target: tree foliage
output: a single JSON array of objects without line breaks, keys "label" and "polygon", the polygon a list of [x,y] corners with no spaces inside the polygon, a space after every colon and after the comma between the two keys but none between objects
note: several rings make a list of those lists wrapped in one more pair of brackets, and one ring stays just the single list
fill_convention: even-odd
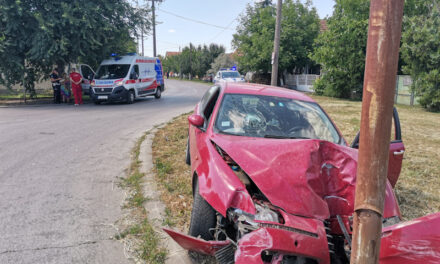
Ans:
[{"label": "tree foliage", "polygon": [[[239,56],[237,58],[241,69],[248,71],[258,71],[266,73],[271,71],[271,58],[273,50],[273,40],[274,36],[276,11],[274,6],[266,1],[253,5],[248,5],[245,13],[241,18],[236,34],[233,37],[233,46],[238,50]],[[281,28],[279,62],[279,72],[287,71],[290,72],[296,69],[300,69],[314,63],[307,57],[312,49],[313,43],[319,32],[319,18],[315,9],[309,0],[304,4],[299,1],[289,0],[285,0],[283,4]]]},{"label": "tree foliage", "polygon": [[404,71],[412,76],[413,82],[413,88],[419,97],[419,103],[424,107],[432,111],[440,111],[440,11],[439,4],[436,0],[435,2],[425,2],[426,9],[430,10],[428,15],[418,15],[411,17],[406,17],[405,20],[406,29],[402,37],[403,44],[402,47],[402,55],[405,62]]},{"label": "tree foliage", "polygon": [[327,30],[319,35],[315,42],[316,48],[311,57],[314,60],[321,65],[321,71],[324,75],[315,84],[315,91],[319,94],[323,94],[336,97],[349,98],[353,95],[361,99],[364,73],[368,26],[369,10],[369,0],[336,0],[333,15],[327,21]]},{"label": "tree foliage", "polygon": [[205,75],[210,68],[211,63],[221,54],[225,52],[225,48],[223,46],[215,44],[194,46],[191,42],[189,45],[183,48],[181,53],[177,55],[166,57],[163,62],[164,71],[181,73],[186,75],[197,76],[200,78]]},{"label": "tree foliage", "polygon": [[145,30],[149,30],[149,10],[142,8],[133,8],[128,0],[119,1],[113,0],[101,0],[93,1],[79,0],[75,1],[59,0],[40,1],[26,0],[0,0],[0,60],[0,83],[8,86],[16,84],[21,84],[32,89],[34,82],[49,72],[53,65],[57,65],[62,68],[66,63],[75,62],[84,62],[95,66],[112,52],[124,52],[135,51],[135,43],[133,38],[136,34],[136,28],[142,26]]},{"label": "tree foliage", "polygon": [[[315,91],[320,94],[324,94],[330,96],[346,98],[355,98],[360,99],[362,95],[368,28],[369,10],[370,0],[336,0],[336,3],[333,14],[327,21],[328,30],[322,33],[315,41],[316,48],[311,57],[314,60],[321,65],[323,75],[315,84]],[[406,0],[404,8],[404,19],[402,29],[404,35],[407,30],[412,27],[409,18],[417,16],[426,16],[429,10],[429,6],[426,0]],[[399,59],[399,73],[401,69],[407,67],[410,62],[401,56]]]}]

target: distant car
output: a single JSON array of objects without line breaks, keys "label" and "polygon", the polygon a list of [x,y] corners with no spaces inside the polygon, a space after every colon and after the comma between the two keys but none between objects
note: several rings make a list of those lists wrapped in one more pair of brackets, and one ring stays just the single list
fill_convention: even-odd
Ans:
[{"label": "distant car", "polygon": [[245,82],[245,80],[243,76],[242,77],[238,71],[228,70],[221,70],[219,71],[218,71],[215,77],[213,82],[215,83],[224,82]]},{"label": "distant car", "polygon": [[[226,82],[209,89],[195,108],[194,114],[189,117],[189,135],[186,160],[191,166],[191,172],[194,200],[188,236],[169,229],[165,230],[185,249],[204,254],[215,255],[219,263],[277,263],[348,264],[351,252],[350,244],[352,231],[358,155],[358,135],[350,147],[330,118],[313,99],[299,92],[263,85]],[[413,263],[440,263],[440,243],[439,236],[440,213],[399,224],[401,216],[393,188],[399,176],[405,149],[401,137],[400,125],[397,110],[393,110],[395,138],[390,142],[388,176],[382,219],[384,228],[381,241],[380,260],[382,264]]]}]

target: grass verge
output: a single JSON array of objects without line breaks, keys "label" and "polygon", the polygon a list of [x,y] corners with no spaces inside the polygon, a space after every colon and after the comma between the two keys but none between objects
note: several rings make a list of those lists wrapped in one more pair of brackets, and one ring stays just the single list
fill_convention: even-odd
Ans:
[{"label": "grass verge", "polygon": [[[421,108],[397,105],[399,112],[402,130],[402,136],[406,149],[400,177],[395,190],[404,220],[416,218],[428,214],[440,211],[440,151],[440,114],[427,112]],[[162,194],[162,199],[166,204],[169,215],[165,221],[174,225],[186,228],[190,220],[192,197],[190,168],[184,163],[188,124],[187,119],[188,113],[173,120],[157,132],[153,142],[153,157],[155,164],[157,178]],[[312,96],[326,111],[338,127],[346,140],[350,144],[360,128],[360,122],[361,102],[344,100],[319,96]]]},{"label": "grass verge", "polygon": [[148,220],[148,216],[146,210],[143,205],[147,199],[144,195],[142,189],[142,185],[145,174],[140,170],[141,166],[141,162],[139,158],[140,152],[140,148],[148,133],[148,131],[137,141],[132,151],[132,156],[131,163],[128,169],[128,176],[121,181],[120,186],[129,192],[129,194],[125,202],[124,208],[129,210],[131,219],[135,219],[125,229],[116,236],[116,239],[130,239],[135,241],[135,249],[136,257],[147,263],[156,264],[160,264],[165,262],[166,254],[166,250],[160,247],[159,238],[151,224]]},{"label": "grass verge", "polygon": [[172,120],[165,126],[156,132],[152,147],[153,153],[153,157],[156,173],[156,178],[158,183],[158,187],[161,193],[161,200],[166,204],[166,217],[163,222],[170,226],[177,226],[186,228],[189,223],[192,204],[192,192],[190,172],[190,167],[185,162],[185,151],[187,140],[188,126],[187,117],[189,113],[180,116]]}]

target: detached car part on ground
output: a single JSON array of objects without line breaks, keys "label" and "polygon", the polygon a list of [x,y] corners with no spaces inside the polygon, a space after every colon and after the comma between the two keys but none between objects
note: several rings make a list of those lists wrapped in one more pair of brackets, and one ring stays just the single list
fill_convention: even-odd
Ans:
[{"label": "detached car part on ground", "polygon": [[[358,153],[357,148],[358,135],[350,148],[334,124],[320,106],[310,98],[298,92],[267,86],[248,84],[227,83],[220,87],[216,86],[209,89],[190,117],[187,163],[191,164],[194,200],[189,235],[185,235],[169,229],[164,230],[185,249],[203,254],[214,255],[219,263],[349,263]],[[402,223],[399,208],[393,189],[400,173],[404,150],[397,110],[394,114],[395,139],[391,143],[382,235],[380,263],[440,263],[440,213]]]}]

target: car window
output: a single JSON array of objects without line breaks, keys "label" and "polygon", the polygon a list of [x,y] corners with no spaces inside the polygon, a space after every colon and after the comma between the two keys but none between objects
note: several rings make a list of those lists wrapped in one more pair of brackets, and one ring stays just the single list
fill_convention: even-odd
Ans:
[{"label": "car window", "polygon": [[240,76],[241,75],[237,72],[223,72],[222,74],[222,78],[239,78]]},{"label": "car window", "polygon": [[215,124],[215,128],[217,132],[240,136],[259,137],[288,138],[304,138],[319,139],[337,143],[340,141],[340,136],[328,117],[316,103],[307,102],[285,98],[257,95],[225,94],[218,112]]}]

